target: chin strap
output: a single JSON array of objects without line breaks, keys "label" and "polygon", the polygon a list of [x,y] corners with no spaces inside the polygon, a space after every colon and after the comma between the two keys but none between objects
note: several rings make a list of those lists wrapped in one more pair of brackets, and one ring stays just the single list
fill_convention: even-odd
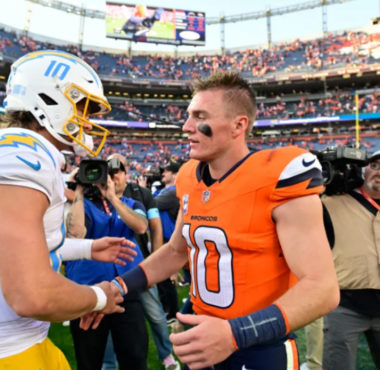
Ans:
[{"label": "chin strap", "polygon": [[88,135],[84,133],[82,135],[82,142],[88,149],[87,149],[79,143],[75,142],[71,144],[73,147],[74,152],[76,155],[85,156],[89,154],[89,149],[92,151],[94,146],[93,139],[91,135]]}]

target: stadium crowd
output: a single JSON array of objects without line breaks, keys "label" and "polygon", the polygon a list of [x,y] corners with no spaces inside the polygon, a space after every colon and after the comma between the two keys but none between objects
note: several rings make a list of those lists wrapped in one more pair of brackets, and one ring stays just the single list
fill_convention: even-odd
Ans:
[{"label": "stadium crowd", "polygon": [[[329,97],[319,98],[314,98],[305,96],[293,97],[290,96],[291,101],[287,101],[282,97],[278,97],[275,102],[262,102],[258,104],[257,111],[257,119],[282,119],[303,118],[326,117],[354,114],[355,110],[355,96],[353,91],[347,91],[341,90],[326,94]],[[162,121],[170,123],[183,124],[187,115],[185,102],[176,103],[171,101],[158,103],[143,103],[126,99],[122,104],[118,103],[112,104],[112,112],[105,117],[107,120],[128,121]],[[378,113],[380,104],[380,93],[376,92],[359,96],[358,106],[360,113]],[[5,93],[0,91],[0,102],[1,104]]]},{"label": "stadium crowd", "polygon": [[[352,114],[355,112],[355,96],[353,92],[347,91],[337,91],[332,93],[328,93],[328,97],[322,98],[314,98],[300,97],[295,101],[286,101],[282,98],[278,96],[277,102],[262,102],[258,104],[257,111],[257,119],[282,119],[301,118],[324,117]],[[112,111],[106,118],[122,121],[134,121],[159,120],[183,124],[186,119],[186,106],[175,105],[171,102],[167,103],[153,104],[148,105],[126,100],[123,104],[114,104]],[[372,93],[359,96],[358,108],[361,113],[379,113],[380,93]]]},{"label": "stadium crowd", "polygon": [[123,76],[131,78],[169,80],[192,80],[196,78],[203,77],[214,71],[221,69],[232,70],[239,70],[244,77],[249,78],[279,73],[307,72],[341,67],[364,66],[380,61],[379,44],[380,34],[370,34],[360,31],[350,31],[339,34],[329,34],[324,38],[304,41],[299,39],[274,45],[271,49],[259,48],[234,51],[219,55],[204,55],[198,54],[190,56],[179,57],[152,55],[143,55],[129,56],[125,54],[113,54],[89,50],[83,50],[75,45],[60,46],[53,44],[34,40],[26,36],[3,30],[0,30],[0,50],[3,54],[12,58],[17,58],[28,52],[49,49],[55,49],[67,51],[82,58],[92,66],[100,75]]}]

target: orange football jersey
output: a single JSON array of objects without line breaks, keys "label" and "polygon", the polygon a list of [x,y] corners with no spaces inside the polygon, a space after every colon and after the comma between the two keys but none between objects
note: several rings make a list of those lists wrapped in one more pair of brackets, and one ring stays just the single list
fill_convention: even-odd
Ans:
[{"label": "orange football jersey", "polygon": [[274,208],[292,198],[312,194],[318,194],[324,189],[320,164],[314,155],[298,147],[288,147],[280,149],[266,150],[248,155],[220,179],[209,186],[205,185],[203,172],[208,171],[207,164],[191,160],[182,167],[177,177],[177,193],[184,216],[183,237],[187,240],[190,269],[192,277],[190,290],[194,311],[199,314],[207,314],[227,319],[252,313],[271,304],[289,288],[291,272],[283,256],[272,217],[272,212]]}]

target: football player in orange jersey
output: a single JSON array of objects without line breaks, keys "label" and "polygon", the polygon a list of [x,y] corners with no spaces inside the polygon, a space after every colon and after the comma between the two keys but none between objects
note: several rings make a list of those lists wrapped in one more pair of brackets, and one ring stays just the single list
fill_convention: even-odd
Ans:
[{"label": "football player in orange jersey", "polygon": [[[215,369],[254,369],[267,370],[298,369],[298,359],[292,332],[335,308],[339,300],[339,291],[331,254],[324,229],[319,193],[323,190],[321,168],[315,156],[305,150],[294,147],[262,151],[257,153],[250,152],[246,140],[252,128],[255,116],[255,95],[245,80],[233,72],[217,72],[205,80],[197,81],[194,86],[194,94],[188,109],[188,118],[182,130],[189,135],[191,160],[182,167],[177,177],[177,195],[181,203],[175,230],[169,242],[130,272],[116,282],[124,293],[161,281],[180,269],[188,259],[192,278],[190,291],[195,315],[176,314],[179,321],[192,327],[187,331],[170,335],[174,350],[180,360],[192,369],[202,369],[213,364]],[[83,321],[83,327],[96,326],[100,318],[86,317]]]}]

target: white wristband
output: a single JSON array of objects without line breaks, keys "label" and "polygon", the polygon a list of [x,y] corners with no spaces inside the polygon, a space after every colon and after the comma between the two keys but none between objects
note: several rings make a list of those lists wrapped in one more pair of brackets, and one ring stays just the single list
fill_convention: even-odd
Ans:
[{"label": "white wristband", "polygon": [[90,288],[92,288],[95,293],[97,297],[97,302],[95,306],[92,311],[100,311],[106,306],[107,302],[107,297],[105,293],[100,287],[96,286],[90,286]]},{"label": "white wristband", "polygon": [[60,253],[64,261],[83,259],[91,260],[91,255],[93,239],[74,239],[66,238],[64,242],[63,246],[58,249],[58,253]]}]

